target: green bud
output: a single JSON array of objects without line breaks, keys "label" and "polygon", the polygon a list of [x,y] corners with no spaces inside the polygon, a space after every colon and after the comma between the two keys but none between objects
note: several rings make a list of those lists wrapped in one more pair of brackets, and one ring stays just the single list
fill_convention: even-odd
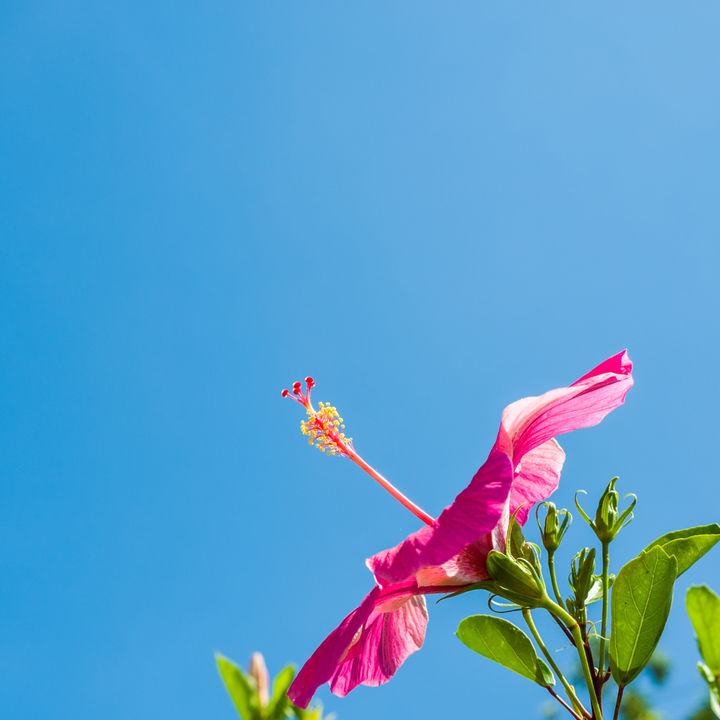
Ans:
[{"label": "green bud", "polygon": [[625,497],[633,497],[629,508],[620,514],[619,509],[619,495],[615,488],[618,476],[611,480],[600,499],[596,513],[595,522],[591,521],[579,504],[576,493],[575,500],[576,506],[583,517],[593,530],[600,541],[605,544],[611,542],[620,530],[633,519],[633,510],[637,501],[636,495],[631,494]]},{"label": "green bud", "polygon": [[539,554],[539,548],[533,543],[526,541],[521,527],[514,514],[510,520],[508,529],[505,553],[510,557],[516,559],[524,559],[531,563],[534,567],[539,568],[538,558]]},{"label": "green bud", "polygon": [[619,515],[618,510],[619,494],[615,489],[615,484],[618,479],[617,477],[611,480],[600,499],[596,512],[595,525],[598,538],[602,541],[610,541],[614,536],[613,530],[617,522]]},{"label": "green bud", "polygon": [[502,553],[492,550],[487,557],[487,570],[493,580],[498,584],[501,596],[503,588],[510,591],[509,598],[521,605],[530,607],[537,606],[546,596],[544,583],[541,576],[538,572],[539,566],[536,558],[534,564],[523,558],[517,560]]},{"label": "green bud", "polygon": [[[563,537],[572,521],[572,516],[566,509],[557,510],[555,504],[551,502],[544,502],[536,508],[536,517],[542,540],[543,545],[548,553],[554,553],[559,547]],[[540,524],[539,515],[539,509],[544,506],[547,508],[547,513],[543,528]],[[564,514],[564,517],[561,524],[559,516]]]},{"label": "green bud", "polygon": [[569,611],[582,625],[586,620],[586,606],[588,597],[593,589],[597,578],[594,574],[596,549],[585,548],[574,556],[571,562],[571,572],[568,578],[568,582],[574,593],[574,598],[568,599],[566,604]]},{"label": "green bud", "polygon": [[516,513],[509,520],[505,550],[505,552],[509,557],[517,559],[526,556],[526,552],[525,547],[528,543],[525,539],[522,529],[516,518]]},{"label": "green bud", "polygon": [[571,572],[568,578],[569,585],[574,592],[577,600],[583,604],[587,597],[594,583],[595,558],[596,552],[595,548],[585,548],[574,556],[571,561]]}]

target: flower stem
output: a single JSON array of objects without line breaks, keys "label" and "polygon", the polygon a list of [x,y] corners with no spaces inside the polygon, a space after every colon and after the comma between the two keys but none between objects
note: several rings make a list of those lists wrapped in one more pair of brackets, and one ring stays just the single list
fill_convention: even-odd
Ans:
[{"label": "flower stem", "polygon": [[609,541],[602,541],[602,548],[603,572],[602,576],[603,588],[601,633],[598,664],[599,665],[598,674],[599,677],[604,674],[605,662],[605,649],[607,633],[608,600],[609,598],[608,578],[609,566]]},{"label": "flower stem", "polygon": [[[549,664],[558,677],[564,688],[574,707],[580,711],[584,717],[589,717],[589,714],[581,704],[574,691],[565,678],[550,653],[547,649],[533,621],[530,609],[524,608],[522,611],[523,616],[535,640]],[[553,695],[569,709],[571,709],[549,688],[548,688]],[[571,710],[577,719],[581,720],[580,716]]]},{"label": "flower stem", "polygon": [[562,599],[557,582],[555,570],[554,556],[555,552],[548,552],[548,566],[554,594],[558,604],[562,606],[563,603]]},{"label": "flower stem", "polygon": [[576,647],[583,671],[584,677],[591,702],[594,720],[602,720],[602,711],[598,699],[595,687],[592,671],[590,667],[586,653],[581,631],[579,626],[575,619],[561,607],[553,602],[546,596],[545,602],[542,606],[551,613],[559,618],[571,632]]}]

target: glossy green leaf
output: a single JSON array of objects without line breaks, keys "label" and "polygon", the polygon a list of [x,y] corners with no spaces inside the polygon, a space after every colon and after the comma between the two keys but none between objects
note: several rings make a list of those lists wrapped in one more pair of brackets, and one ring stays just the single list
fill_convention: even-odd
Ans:
[{"label": "glossy green leaf", "polygon": [[216,652],[216,661],[227,690],[242,720],[257,720],[260,716],[258,700],[252,680],[236,665],[232,661]]},{"label": "glossy green leaf", "polygon": [[291,665],[287,665],[275,678],[273,684],[273,692],[268,704],[265,715],[268,720],[280,720],[285,717],[285,710],[288,706],[290,701],[286,694],[295,676],[295,668]]},{"label": "glossy green leaf", "polygon": [[668,556],[661,547],[654,547],[628,563],[619,572],[613,588],[611,600],[611,634],[609,646],[610,665],[614,681],[624,687],[636,678],[650,659],[664,629],[672,605],[673,589],[678,567],[676,558]]},{"label": "glossy green leaf", "polygon": [[544,687],[554,686],[555,682],[553,674],[544,662],[539,659],[529,637],[519,628],[512,623],[496,616],[477,615],[465,618],[458,627],[457,636],[467,647],[481,655],[496,662],[530,680]]},{"label": "glossy green leaf", "polygon": [[702,585],[689,588],[686,595],[686,607],[697,637],[699,649],[704,662],[714,676],[720,675],[720,597],[706,586]]},{"label": "glossy green leaf", "polygon": [[659,545],[668,555],[676,557],[678,565],[678,577],[683,573],[714,546],[720,539],[720,527],[718,524],[695,527],[669,533],[657,539],[643,551],[646,552]]}]

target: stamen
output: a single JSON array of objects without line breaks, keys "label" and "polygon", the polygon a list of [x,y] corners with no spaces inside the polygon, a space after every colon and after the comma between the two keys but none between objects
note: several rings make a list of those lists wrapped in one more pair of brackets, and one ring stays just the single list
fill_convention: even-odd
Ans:
[{"label": "stamen", "polygon": [[293,383],[293,396],[286,390],[282,391],[282,397],[291,397],[305,407],[309,419],[301,422],[301,431],[309,438],[308,442],[329,455],[339,455],[349,458],[364,470],[402,504],[426,524],[432,524],[435,520],[406,497],[379,473],[370,466],[358,455],[353,446],[352,439],[345,436],[343,420],[334,406],[320,402],[317,412],[313,407],[310,400],[311,389],[316,385],[314,379],[308,376],[305,380],[306,392],[302,391],[300,382]]},{"label": "stamen", "polygon": [[321,402],[317,412],[310,408],[306,411],[311,419],[301,422],[301,429],[304,434],[310,437],[310,443],[329,455],[339,454],[349,457],[352,450],[352,438],[347,438],[341,430],[340,425],[342,418],[340,418],[336,408]]}]

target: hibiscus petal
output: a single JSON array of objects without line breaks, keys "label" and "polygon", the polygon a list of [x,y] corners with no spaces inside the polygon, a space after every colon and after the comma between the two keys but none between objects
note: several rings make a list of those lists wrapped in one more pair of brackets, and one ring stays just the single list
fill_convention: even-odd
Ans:
[{"label": "hibiscus petal", "polygon": [[331,691],[342,698],[359,684],[373,687],[381,685],[389,680],[408,656],[420,648],[423,644],[428,617],[426,604],[424,596],[414,596],[394,611],[382,613],[373,612],[368,620],[361,641],[363,649],[338,667],[330,682]]},{"label": "hibiscus petal", "polygon": [[520,524],[524,525],[533,506],[536,502],[548,498],[558,487],[561,472],[565,458],[565,453],[555,439],[551,439],[538,447],[525,454],[519,466],[516,470],[516,476],[512,486],[509,509],[511,515],[520,508],[517,514],[517,519]]},{"label": "hibiscus petal", "polygon": [[318,687],[332,678],[342,657],[351,646],[356,636],[372,613],[376,602],[381,593],[380,588],[376,586],[366,597],[358,608],[351,612],[333,632],[325,640],[301,669],[288,690],[288,696],[297,706],[305,709],[308,705]]},{"label": "hibiscus petal", "polygon": [[576,385],[596,376],[606,373],[612,373],[618,375],[631,375],[633,367],[626,350],[625,350],[611,357],[599,365],[573,384]]},{"label": "hibiscus petal", "polygon": [[368,566],[381,583],[390,582],[401,582],[413,576],[421,569],[441,565],[456,555],[466,546],[492,530],[497,524],[501,516],[510,491],[513,479],[512,463],[505,453],[494,448],[487,460],[478,471],[469,484],[433,523],[412,534],[404,541],[395,547],[377,554],[367,561]]},{"label": "hibiscus petal", "polygon": [[525,455],[557,435],[577,429],[596,425],[611,411],[623,403],[625,396],[633,383],[631,363],[625,350],[602,363],[571,386],[550,391],[541,396],[522,399],[508,406],[504,411],[496,446],[509,454],[517,466]]}]

